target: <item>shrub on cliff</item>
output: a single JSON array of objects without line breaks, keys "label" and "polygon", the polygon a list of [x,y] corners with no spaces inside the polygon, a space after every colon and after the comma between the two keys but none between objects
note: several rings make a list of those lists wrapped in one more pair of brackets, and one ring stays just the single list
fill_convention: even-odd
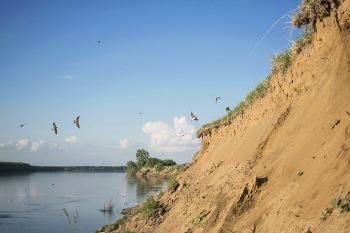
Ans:
[{"label": "shrub on cliff", "polygon": [[157,158],[149,157],[151,158],[148,158],[146,163],[145,166],[146,167],[152,168],[157,164],[162,162],[162,160]]},{"label": "shrub on cliff", "polygon": [[164,169],[164,165],[161,163],[157,163],[155,166],[155,170],[158,172],[162,171]]}]

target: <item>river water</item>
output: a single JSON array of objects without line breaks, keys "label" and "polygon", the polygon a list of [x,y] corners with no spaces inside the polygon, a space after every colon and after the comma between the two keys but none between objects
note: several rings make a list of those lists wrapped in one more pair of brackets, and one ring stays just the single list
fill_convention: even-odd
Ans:
[{"label": "river water", "polygon": [[[75,228],[80,232],[92,232],[107,224],[110,224],[123,217],[119,212],[126,207],[132,207],[145,201],[149,195],[157,196],[160,191],[165,191],[169,181],[157,179],[144,179],[133,177],[128,177],[125,172],[35,172],[31,173],[0,173],[0,232],[23,232],[27,233],[48,232],[55,233],[72,232],[68,223],[68,219],[63,210],[65,208],[73,223],[78,210],[82,231],[79,225],[75,224]],[[111,200],[115,205],[113,215],[105,214],[99,210]]]}]

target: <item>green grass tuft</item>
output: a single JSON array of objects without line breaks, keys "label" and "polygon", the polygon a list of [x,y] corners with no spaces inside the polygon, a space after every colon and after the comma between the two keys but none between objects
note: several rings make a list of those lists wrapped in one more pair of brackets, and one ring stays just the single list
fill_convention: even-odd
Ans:
[{"label": "green grass tuft", "polygon": [[146,200],[147,201],[143,203],[141,208],[136,212],[136,214],[140,213],[142,216],[146,218],[151,211],[153,210],[161,207],[159,203],[152,198],[154,197],[150,197]]}]

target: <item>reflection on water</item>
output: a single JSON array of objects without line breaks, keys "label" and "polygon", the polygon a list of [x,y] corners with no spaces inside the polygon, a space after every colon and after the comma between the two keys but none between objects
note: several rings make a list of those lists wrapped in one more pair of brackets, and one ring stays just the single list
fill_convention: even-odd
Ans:
[{"label": "reflection on water", "polygon": [[[123,172],[108,172],[104,173],[96,172],[37,172],[33,173],[12,173],[0,174],[0,232],[23,232],[23,228],[27,233],[36,232],[50,232],[54,233],[69,232],[70,228],[63,210],[64,207],[70,215],[74,215],[77,209],[84,232],[92,232],[104,225],[109,224],[114,222],[122,217],[119,213],[122,209],[131,207],[143,202],[151,195],[155,196],[166,189],[168,182],[166,180],[129,177]],[[111,198],[115,205],[115,211],[111,213],[100,211],[104,204],[108,202]]]},{"label": "reflection on water", "polygon": [[136,198],[144,200],[144,197],[153,196],[154,196],[158,195],[160,191],[164,190],[169,182],[166,180],[154,178],[136,177],[130,177],[126,176],[128,190],[135,190],[136,192]]}]

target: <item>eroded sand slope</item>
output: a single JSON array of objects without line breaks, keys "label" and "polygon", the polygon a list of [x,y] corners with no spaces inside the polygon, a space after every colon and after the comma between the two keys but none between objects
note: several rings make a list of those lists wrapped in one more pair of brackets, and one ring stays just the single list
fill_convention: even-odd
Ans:
[{"label": "eroded sand slope", "polygon": [[[193,232],[307,232],[308,228],[312,232],[350,232],[350,212],[339,213],[340,208],[335,208],[325,221],[320,220],[325,209],[332,207],[333,198],[343,199],[350,190],[350,119],[345,111],[350,111],[350,0],[346,0],[338,6],[333,2],[329,8],[329,16],[317,20],[316,27],[312,43],[303,48],[287,70],[273,75],[270,87],[265,95],[255,100],[245,111],[234,118],[229,124],[208,130],[202,134],[202,149],[193,162],[189,164],[177,178],[179,186],[167,191],[160,201],[166,211],[154,219],[145,220],[132,220],[120,230],[127,229],[143,232],[187,232],[189,228]],[[197,222],[195,217],[201,213],[201,222]]]}]

